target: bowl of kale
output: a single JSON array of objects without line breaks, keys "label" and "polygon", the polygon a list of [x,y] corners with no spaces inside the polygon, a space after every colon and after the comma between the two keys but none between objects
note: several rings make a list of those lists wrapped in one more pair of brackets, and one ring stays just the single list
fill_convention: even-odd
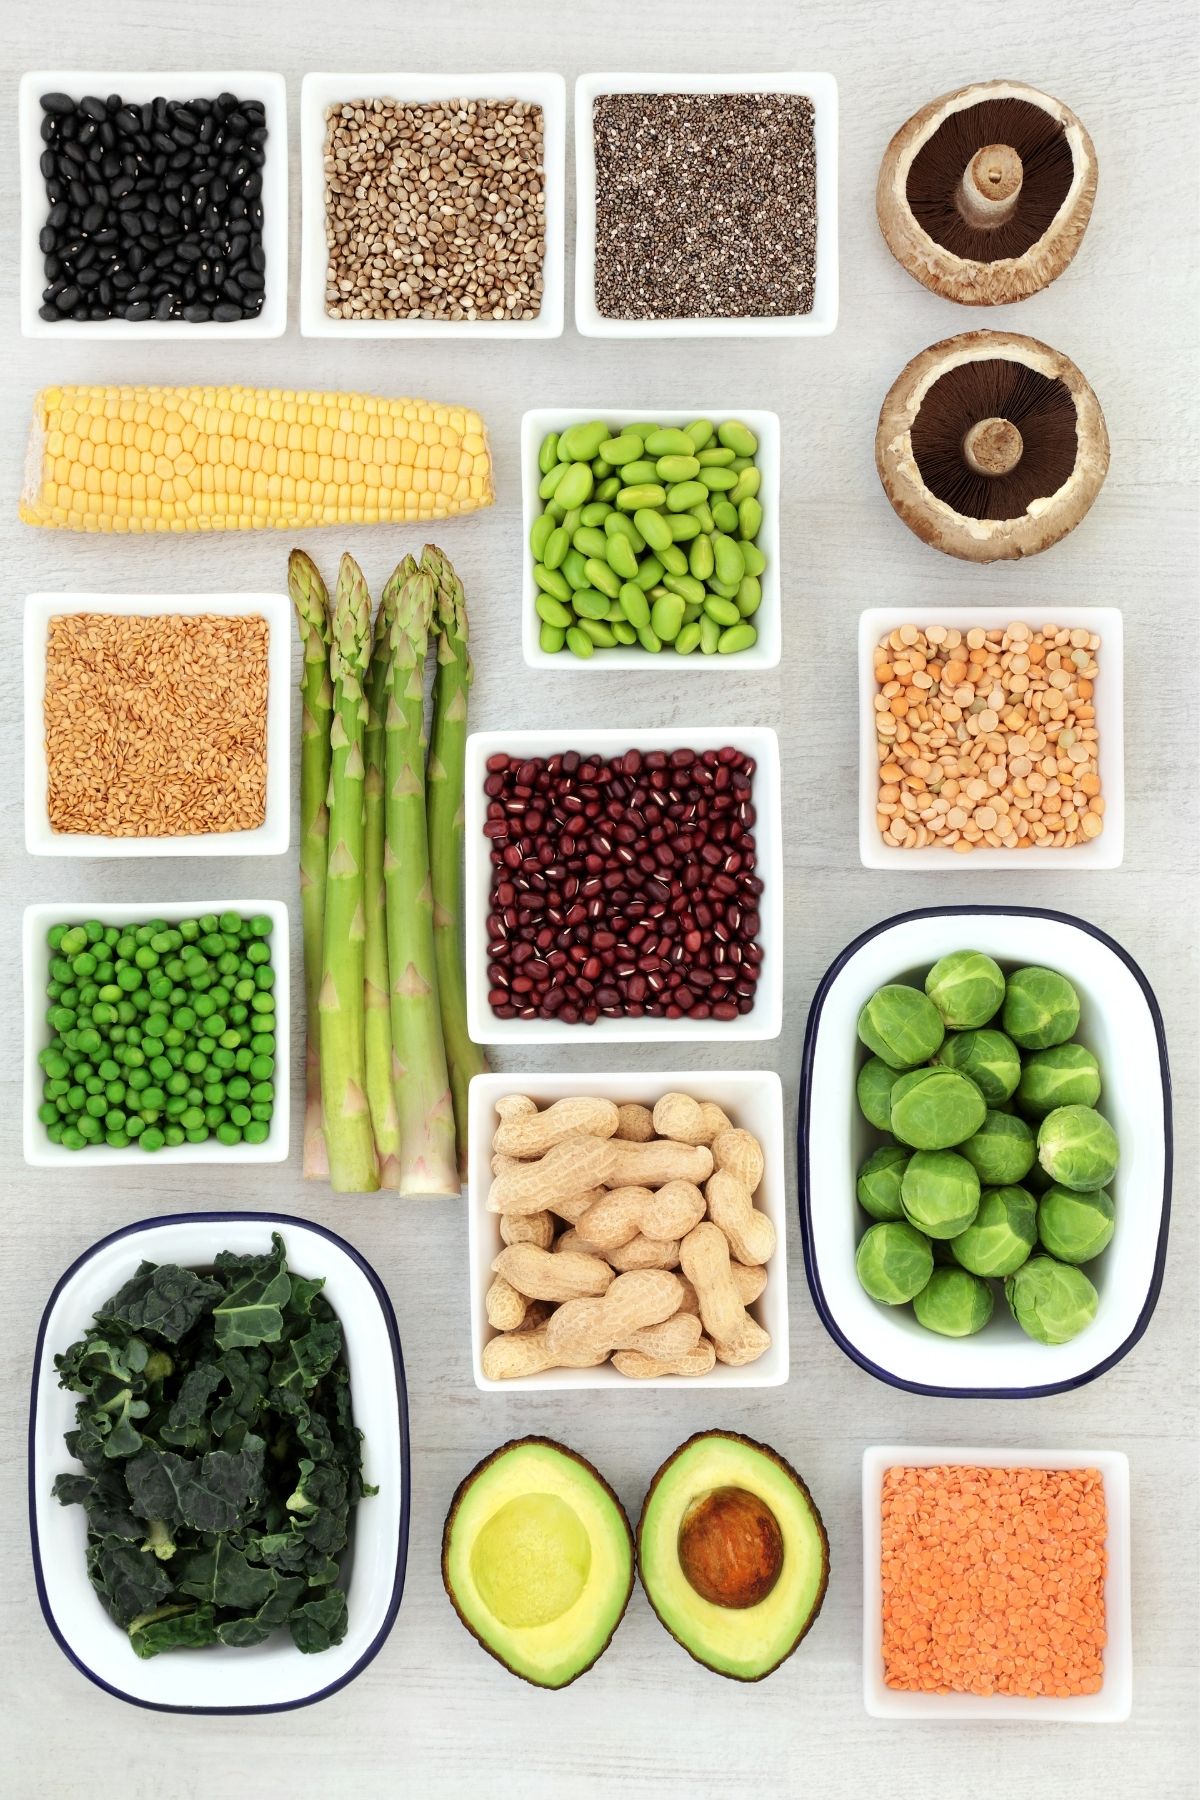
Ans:
[{"label": "bowl of kale", "polygon": [[136,1704],[168,1710],[253,1713],[310,1704],[351,1681],[380,1649],[396,1616],[403,1584],[408,1524],[407,1416],[401,1352],[392,1309],[379,1277],[346,1241],[310,1222],[266,1214],[191,1214],[142,1222],[98,1242],[65,1273],[50,1297],[39,1332],[30,1425],[30,1521],[38,1595],[49,1627],[69,1659],[98,1686]]}]

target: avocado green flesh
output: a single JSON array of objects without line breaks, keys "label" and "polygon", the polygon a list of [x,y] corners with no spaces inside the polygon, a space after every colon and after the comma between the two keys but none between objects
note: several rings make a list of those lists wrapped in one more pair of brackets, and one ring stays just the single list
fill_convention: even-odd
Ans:
[{"label": "avocado green flesh", "polygon": [[[639,1571],[650,1602],[667,1631],[697,1660],[722,1675],[754,1681],[774,1670],[796,1647],[823,1600],[828,1570],[827,1544],[820,1519],[798,1476],[764,1449],[728,1434],[708,1434],[689,1441],[659,1473],[646,1500],[639,1527]],[[721,1607],[701,1597],[690,1584],[678,1558],[679,1529],[690,1505],[702,1496],[724,1487],[739,1487],[756,1496],[772,1511],[783,1541],[783,1564],[774,1587],[760,1603],[746,1608]]]},{"label": "avocado green flesh", "polygon": [[499,1451],[463,1482],[450,1513],[443,1543],[443,1574],[447,1591],[462,1620],[479,1642],[512,1672],[537,1685],[555,1688],[568,1684],[593,1663],[606,1646],[623,1613],[632,1585],[633,1560],[630,1530],[619,1504],[589,1465],[560,1448],[541,1440],[526,1440]]}]

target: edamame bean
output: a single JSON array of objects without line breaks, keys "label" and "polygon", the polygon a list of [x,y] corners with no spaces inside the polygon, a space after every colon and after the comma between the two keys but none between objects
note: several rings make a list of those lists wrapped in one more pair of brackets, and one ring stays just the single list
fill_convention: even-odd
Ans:
[{"label": "edamame bean", "polygon": [[548,501],[554,498],[557,489],[569,466],[563,463],[555,463],[543,477],[538,488],[539,497],[544,501]]},{"label": "edamame bean", "polygon": [[535,609],[539,618],[545,623],[563,630],[575,621],[568,607],[548,594],[540,593],[535,600]]},{"label": "edamame bean", "polygon": [[602,531],[596,528],[581,525],[572,537],[572,547],[586,558],[591,557],[603,558],[606,553],[608,540]]},{"label": "edamame bean", "polygon": [[570,599],[571,591],[565,578],[559,570],[548,569],[542,564],[534,564],[533,574],[535,582],[542,591],[564,602]]},{"label": "edamame bean", "polygon": [[634,579],[637,586],[644,591],[649,591],[659,582],[664,572],[663,563],[655,556],[650,556],[643,559],[639,566],[638,574]]},{"label": "edamame bean", "polygon": [[558,521],[566,530],[570,538],[583,522],[582,514],[583,508],[573,508],[568,511],[563,512],[562,516]]},{"label": "edamame bean", "polygon": [[727,499],[719,498],[712,503],[712,516],[715,529],[729,533],[736,531],[738,527],[738,517],[737,510]]},{"label": "edamame bean", "polygon": [[708,498],[708,489],[700,479],[675,483],[664,496],[668,510],[672,512],[681,512],[686,511]]},{"label": "edamame bean", "polygon": [[680,428],[660,428],[648,434],[644,441],[647,455],[657,457],[676,454],[690,457],[694,452],[694,444],[689,434]]},{"label": "edamame bean", "polygon": [[609,476],[595,487],[595,496],[597,500],[614,503],[620,488],[620,479],[616,476]]},{"label": "edamame bean", "polygon": [[731,504],[738,506],[744,498],[758,496],[761,484],[761,472],[755,465],[747,468],[740,473],[736,484],[729,496]]},{"label": "edamame bean", "polygon": [[547,517],[551,519],[552,523],[560,523],[564,521],[566,516],[566,510],[554,499],[547,502],[544,510]]},{"label": "edamame bean", "polygon": [[572,462],[567,468],[555,491],[554,496],[560,504],[569,509],[576,506],[582,506],[593,493],[594,479],[591,469],[586,462]]},{"label": "edamame bean", "polygon": [[631,580],[636,575],[638,566],[637,557],[630,542],[622,536],[614,535],[607,540],[606,556],[609,565],[623,580]]},{"label": "edamame bean", "polygon": [[539,638],[539,646],[544,653],[555,654],[561,651],[565,644],[565,630],[549,623],[543,622],[540,627]]},{"label": "edamame bean", "polygon": [[695,447],[697,453],[708,445],[713,436],[715,428],[711,420],[701,419],[693,422],[685,428],[686,435],[690,438]]},{"label": "edamame bean", "polygon": [[741,622],[722,632],[718,644],[718,653],[724,655],[732,654],[752,647],[757,640],[757,633],[754,627],[746,622]]},{"label": "edamame bean", "polygon": [[743,618],[748,618],[756,612],[761,602],[761,585],[757,578],[747,575],[739,585],[736,597],[736,602],[739,612]]},{"label": "edamame bean", "polygon": [[712,540],[707,534],[702,533],[693,538],[688,555],[690,574],[703,583],[714,573],[715,561]]},{"label": "edamame bean", "polygon": [[703,608],[699,603],[695,604],[689,603],[685,605],[684,618],[684,625],[686,626],[699,619],[703,613]]},{"label": "edamame bean", "polygon": [[716,622],[704,614],[700,621],[700,647],[703,655],[711,655],[717,652],[721,629]]},{"label": "edamame bean", "polygon": [[573,425],[561,434],[558,445],[558,455],[561,460],[589,463],[598,453],[600,445],[609,438],[608,426],[599,420]]},{"label": "edamame bean", "polygon": [[637,642],[637,631],[631,624],[624,622],[615,622],[611,628],[618,644],[625,646],[631,646]]},{"label": "edamame bean", "polygon": [[659,556],[665,570],[673,575],[685,575],[688,569],[686,554],[677,546],[672,544],[660,551]]},{"label": "edamame bean", "polygon": [[739,545],[732,537],[724,533],[717,533],[713,539],[713,545],[716,575],[721,584],[736,587],[745,574],[744,564]]},{"label": "edamame bean", "polygon": [[572,547],[564,558],[561,568],[563,575],[572,589],[584,588],[587,584],[585,572],[585,557],[580,551]]},{"label": "edamame bean", "polygon": [[689,509],[690,516],[695,517],[699,523],[702,531],[710,534],[715,528],[712,511],[706,499]]},{"label": "edamame bean", "polygon": [[701,466],[697,458],[691,455],[673,454],[659,457],[654,467],[656,475],[661,482],[670,483],[691,479],[696,477]]},{"label": "edamame bean", "polygon": [[583,619],[579,628],[587,634],[596,647],[605,648],[615,647],[616,639],[611,628],[606,622]]},{"label": "edamame bean", "polygon": [[618,600],[614,600],[610,604],[603,621],[610,625],[624,621],[625,616]]},{"label": "edamame bean", "polygon": [[650,605],[642,589],[632,582],[623,584],[618,597],[619,602],[626,617],[631,625],[636,628],[642,628],[650,623]]},{"label": "edamame bean", "polygon": [[649,508],[643,508],[635,512],[633,522],[647,544],[655,551],[660,551],[668,546],[673,540],[670,522],[659,513]]},{"label": "edamame bean", "polygon": [[586,527],[596,528],[602,525],[606,517],[612,513],[613,509],[609,503],[593,500],[581,509],[579,523]]},{"label": "edamame bean", "polygon": [[656,635],[664,642],[672,642],[678,634],[683,622],[684,601],[676,595],[668,593],[655,601],[651,614],[651,626]]},{"label": "edamame bean", "polygon": [[756,544],[749,541],[742,541],[741,548],[747,576],[761,577],[766,567],[766,557]]},{"label": "edamame bean", "polygon": [[552,530],[545,544],[542,559],[544,566],[552,570],[559,568],[571,546],[569,535],[564,526],[558,526]]},{"label": "edamame bean", "polygon": [[697,537],[701,530],[700,523],[691,512],[670,514],[668,519],[673,541],[677,543],[689,542]]},{"label": "edamame bean", "polygon": [[742,422],[735,420],[727,420],[717,427],[717,436],[720,443],[734,451],[735,455],[751,457],[756,454],[758,447],[758,440],[752,431]]},{"label": "edamame bean", "polygon": [[587,588],[575,592],[571,597],[574,610],[579,619],[588,619],[599,620],[604,618],[608,610],[610,602],[610,597],[595,588]]},{"label": "edamame bean", "polygon": [[730,465],[734,460],[734,451],[722,446],[714,446],[706,449],[698,453],[698,461],[703,466],[710,466],[723,467]]},{"label": "edamame bean", "polygon": [[686,603],[700,605],[705,602],[706,594],[704,584],[687,574],[674,575],[666,573],[662,584],[671,592],[683,598]]},{"label": "edamame bean", "polygon": [[706,585],[709,592],[715,594],[719,597],[729,599],[736,599],[737,585],[721,583],[715,575],[707,580]]},{"label": "edamame bean", "polygon": [[547,541],[555,529],[554,521],[545,511],[535,521],[531,529],[529,541],[535,562],[542,562]]},{"label": "edamame bean", "polygon": [[646,548],[645,540],[637,528],[635,522],[623,514],[610,510],[604,522],[603,528],[606,535],[610,537],[618,535],[626,539],[631,545],[635,553],[639,553]]},{"label": "edamame bean", "polygon": [[723,627],[735,627],[740,621],[741,617],[735,601],[709,594],[705,599],[704,609],[708,616]]},{"label": "edamame bean", "polygon": [[605,559],[599,556],[588,558],[585,563],[585,571],[592,587],[607,595],[611,599],[616,599],[622,580]]},{"label": "edamame bean", "polygon": [[658,429],[657,424],[650,422],[638,422],[624,426],[624,431],[636,436],[644,442],[649,435]]},{"label": "edamame bean", "polygon": [[731,469],[714,466],[702,467],[697,478],[709,492],[725,492],[736,486],[739,476]]},{"label": "edamame bean", "polygon": [[752,466],[752,459],[744,456],[736,456],[728,465],[734,472],[739,474],[745,469]]},{"label": "edamame bean", "polygon": [[681,655],[687,655],[692,653],[698,646],[700,642],[700,626],[698,622],[685,623],[674,642],[674,650]]},{"label": "edamame bean", "polygon": [[641,439],[632,433],[625,431],[615,437],[609,438],[600,444],[598,453],[610,466],[619,467],[641,457],[643,448]]},{"label": "edamame bean", "polygon": [[662,642],[651,626],[649,625],[638,630],[637,636],[642,648],[652,653],[659,653],[662,648]]},{"label": "edamame bean", "polygon": [[739,532],[744,539],[754,539],[761,527],[763,516],[761,504],[755,497],[747,497],[741,501],[738,511]]},{"label": "edamame bean", "polygon": [[[661,507],[667,499],[666,490],[660,485],[652,483],[641,483],[632,486],[622,487],[616,498],[615,504],[620,511],[636,515],[639,511]],[[638,528],[645,534],[644,526],[639,523]],[[647,538],[654,548],[658,548],[651,539]]]},{"label": "edamame bean", "polygon": [[551,432],[543,440],[539,448],[538,459],[538,466],[542,475],[546,475],[556,464],[558,460],[559,433]]},{"label": "edamame bean", "polygon": [[577,656],[586,660],[594,654],[595,646],[590,636],[583,630],[582,626],[576,625],[566,631],[566,645]]},{"label": "edamame bean", "polygon": [[642,483],[653,483],[657,480],[655,459],[642,458],[625,465],[621,472],[621,479],[625,485],[636,485]]}]

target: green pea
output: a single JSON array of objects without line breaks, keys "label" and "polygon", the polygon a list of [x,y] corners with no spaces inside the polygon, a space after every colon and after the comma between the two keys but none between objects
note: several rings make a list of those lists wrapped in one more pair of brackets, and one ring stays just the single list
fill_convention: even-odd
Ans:
[{"label": "green pea", "polygon": [[738,521],[740,534],[745,539],[754,539],[762,526],[763,512],[760,502],[755,497],[748,497],[742,500],[738,508]]},{"label": "green pea", "polygon": [[617,436],[605,439],[599,446],[598,454],[609,464],[615,467],[620,467],[642,456],[643,447],[641,439],[634,434],[627,432],[623,432]]},{"label": "green pea", "polygon": [[688,555],[690,573],[698,580],[702,582],[706,581],[714,572],[715,562],[712,540],[707,534],[700,533],[692,542]]},{"label": "green pea", "polygon": [[743,618],[748,618],[756,612],[761,602],[761,585],[757,578],[747,575],[739,585],[736,597],[736,602],[739,612]]},{"label": "green pea", "polygon": [[638,629],[638,640],[644,650],[655,654],[660,652],[662,648],[662,641],[656,633],[651,625]]},{"label": "green pea", "polygon": [[635,523],[627,515],[610,510],[603,527],[605,534],[610,538],[619,536],[625,539],[636,553],[640,554],[646,548],[646,543]]},{"label": "green pea", "polygon": [[564,629],[572,622],[572,616],[568,607],[549,595],[539,594],[535,601],[535,609],[540,620],[545,624]]},{"label": "green pea", "polygon": [[[648,482],[622,487],[616,499],[616,505],[621,511],[633,514],[640,530],[646,535],[644,527],[635,516],[644,509],[661,507],[667,500],[666,490],[660,485]],[[658,548],[653,539],[646,537],[653,548]]]},{"label": "green pea", "polygon": [[687,454],[671,454],[658,458],[655,465],[655,471],[659,480],[665,483],[674,483],[695,478],[701,466],[696,456]]},{"label": "green pea", "polygon": [[745,574],[744,563],[739,546],[732,537],[724,533],[717,533],[713,539],[715,569],[718,580],[723,584],[736,587]]},{"label": "green pea", "polygon": [[564,602],[569,599],[571,591],[566,580],[561,571],[548,569],[543,564],[535,564],[533,571],[535,583],[543,591]]},{"label": "green pea", "polygon": [[667,515],[674,543],[690,542],[700,535],[702,528],[700,522],[691,511]]},{"label": "green pea", "polygon": [[[606,502],[597,501],[593,500],[581,509],[579,523],[586,527],[596,527],[601,526],[606,518],[613,512],[613,508]],[[572,525],[572,532],[576,527]]]},{"label": "green pea", "polygon": [[638,572],[634,579],[636,583],[643,591],[647,591],[655,586],[660,580],[664,572],[664,566],[657,556],[652,555],[643,559],[639,565]]},{"label": "green pea", "polygon": [[700,479],[679,482],[673,485],[665,497],[668,510],[674,512],[686,511],[707,498],[708,490],[706,486]]},{"label": "green pea", "polygon": [[572,462],[589,462],[598,454],[601,444],[608,440],[610,435],[608,428],[602,421],[590,421],[573,425],[564,430],[559,439],[557,452],[560,459]]},{"label": "green pea", "polygon": [[622,585],[618,597],[619,603],[626,618],[634,628],[642,628],[649,624],[650,616],[650,605],[640,587],[635,582],[627,582]]},{"label": "green pea", "polygon": [[595,589],[577,590],[572,597],[572,606],[579,619],[602,619],[606,615],[610,602],[610,596]]},{"label": "green pea", "polygon": [[687,573],[688,567],[686,553],[673,543],[660,552],[660,559],[666,572],[676,575],[683,575]]},{"label": "green pea", "polygon": [[584,570],[585,558],[583,553],[572,547],[567,553],[561,566],[561,571],[572,590],[587,585]]},{"label": "green pea", "polygon": [[594,654],[595,647],[591,638],[580,626],[576,625],[566,631],[566,643],[569,650],[578,657],[586,660]]},{"label": "green pea", "polygon": [[747,576],[761,577],[766,567],[766,557],[757,545],[747,540],[741,542],[741,550]]},{"label": "green pea", "polygon": [[571,545],[571,540],[564,526],[558,526],[551,531],[544,547],[543,566],[552,571],[560,567]]},{"label": "green pea", "polygon": [[758,449],[758,440],[752,431],[742,422],[735,420],[727,420],[717,427],[717,436],[720,443],[734,451],[737,456],[754,456]]},{"label": "green pea", "polygon": [[605,648],[615,647],[617,641],[610,626],[604,621],[582,620],[579,628],[589,636],[596,647]]},{"label": "green pea", "polygon": [[630,580],[637,574],[638,560],[632,544],[625,538],[619,535],[615,535],[609,538],[607,548],[607,560],[610,567],[624,580]]},{"label": "green pea", "polygon": [[712,467],[727,467],[734,461],[734,451],[720,445],[706,449],[698,455],[701,466]]},{"label": "green pea", "polygon": [[616,621],[610,626],[618,644],[625,646],[633,646],[637,641],[637,631],[632,625],[624,621]]},{"label": "green pea", "polygon": [[647,507],[637,510],[634,514],[633,522],[638,531],[652,550],[660,552],[673,542],[670,524],[662,514]]},{"label": "green pea", "polygon": [[743,621],[722,631],[718,644],[718,652],[723,655],[733,654],[752,647],[757,640],[757,632],[751,624]]},{"label": "green pea", "polygon": [[586,462],[572,462],[556,489],[554,497],[567,509],[583,505],[592,495],[595,483],[591,469]]},{"label": "green pea", "polygon": [[682,626],[684,611],[684,602],[679,596],[668,593],[654,602],[651,613],[651,625],[656,635],[665,642],[673,642]]},{"label": "green pea", "polygon": [[621,484],[619,477],[614,475],[606,478],[597,485],[594,491],[597,500],[615,504],[616,497],[620,490]]},{"label": "green pea", "polygon": [[705,601],[706,595],[704,585],[689,574],[666,574],[662,584],[672,593],[682,598],[685,602],[699,606]]},{"label": "green pea", "polygon": [[540,627],[539,634],[539,647],[544,653],[555,654],[563,649],[565,642],[565,629],[543,622]]},{"label": "green pea", "polygon": [[543,440],[539,448],[538,459],[538,466],[541,473],[545,476],[558,463],[558,453],[559,435],[552,431]]},{"label": "green pea", "polygon": [[738,515],[737,510],[727,499],[716,499],[712,505],[712,516],[715,528],[726,533],[732,533],[738,529]]},{"label": "green pea", "polygon": [[697,648],[700,642],[700,623],[693,621],[684,624],[677,637],[674,644],[675,651],[681,655],[689,655]]},{"label": "green pea", "polygon": [[657,458],[667,455],[677,455],[690,456],[694,453],[694,442],[687,432],[676,428],[663,428],[649,433],[644,440],[647,455]]},{"label": "green pea", "polygon": [[269,1127],[267,1123],[259,1121],[253,1121],[245,1126],[243,1134],[244,1140],[248,1143],[258,1144],[266,1141],[269,1135]]},{"label": "green pea", "polygon": [[732,627],[738,624],[741,617],[735,602],[717,596],[709,595],[704,602],[704,611],[722,627]]},{"label": "green pea", "polygon": [[761,471],[752,465],[740,473],[736,485],[730,492],[730,504],[739,505],[743,499],[757,495],[761,485]]},{"label": "green pea", "polygon": [[539,497],[544,501],[550,502],[556,495],[558,488],[570,465],[565,463],[557,462],[543,476],[538,488]]},{"label": "green pea", "polygon": [[698,478],[710,493],[732,490],[737,484],[739,477],[733,470],[720,467],[703,467]]}]

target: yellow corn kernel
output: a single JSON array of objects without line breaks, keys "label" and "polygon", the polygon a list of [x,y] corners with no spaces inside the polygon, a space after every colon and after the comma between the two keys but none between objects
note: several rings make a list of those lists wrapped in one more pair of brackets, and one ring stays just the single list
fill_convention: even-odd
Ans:
[{"label": "yellow corn kernel", "polygon": [[316,524],[427,522],[492,504],[492,466],[480,416],[463,408],[359,395],[224,387],[65,387],[48,388],[36,397],[20,516],[25,523],[53,528],[108,532],[235,530],[268,526],[295,530]]}]

